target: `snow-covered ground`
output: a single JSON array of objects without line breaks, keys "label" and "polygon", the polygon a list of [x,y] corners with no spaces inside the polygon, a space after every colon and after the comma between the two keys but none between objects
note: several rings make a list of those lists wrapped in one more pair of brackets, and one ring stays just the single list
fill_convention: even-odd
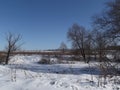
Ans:
[{"label": "snow-covered ground", "polygon": [[[0,65],[0,90],[118,90],[120,89],[120,85],[114,84],[113,85],[112,78],[108,80],[111,80],[106,82],[108,83],[102,87],[98,87],[98,79],[99,71],[95,64],[95,63],[90,64],[90,68],[89,65],[84,63],[85,62],[81,62],[73,64],[56,64],[44,65],[36,63],[41,59],[41,56],[21,56],[17,55],[17,56],[12,57],[10,61],[10,64],[8,65],[2,66],[4,65]],[[92,77],[91,75],[92,73]]]}]

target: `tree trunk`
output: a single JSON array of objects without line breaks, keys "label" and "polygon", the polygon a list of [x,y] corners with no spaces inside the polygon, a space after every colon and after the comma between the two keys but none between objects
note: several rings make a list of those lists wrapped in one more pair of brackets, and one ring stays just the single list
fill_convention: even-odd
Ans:
[{"label": "tree trunk", "polygon": [[9,60],[10,52],[10,50],[8,50],[5,63],[7,65]]},{"label": "tree trunk", "polygon": [[81,52],[81,54],[85,62],[87,62],[86,59],[86,57],[84,49],[82,49]]}]

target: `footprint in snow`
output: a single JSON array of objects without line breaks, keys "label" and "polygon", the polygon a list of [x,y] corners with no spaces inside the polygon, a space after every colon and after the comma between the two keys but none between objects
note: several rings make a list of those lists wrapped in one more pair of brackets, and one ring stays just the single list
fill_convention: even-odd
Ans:
[{"label": "footprint in snow", "polygon": [[55,81],[51,81],[50,84],[50,85],[54,85],[55,83]]},{"label": "footprint in snow", "polygon": [[71,85],[72,90],[79,90],[77,86],[73,85]]}]

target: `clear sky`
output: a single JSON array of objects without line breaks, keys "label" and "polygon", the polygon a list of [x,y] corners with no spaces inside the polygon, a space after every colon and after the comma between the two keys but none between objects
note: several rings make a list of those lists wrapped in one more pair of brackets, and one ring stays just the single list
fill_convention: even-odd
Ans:
[{"label": "clear sky", "polygon": [[24,42],[23,49],[31,49],[29,50],[37,49],[41,50],[46,49],[54,49],[59,47],[61,42],[63,41],[64,42],[69,46],[70,43],[69,43],[67,39],[66,34],[68,30],[72,25],[73,23],[77,23],[80,25],[84,26],[88,29],[90,29],[91,21],[92,20],[91,18],[93,15],[101,12],[105,6],[105,2],[110,0],[0,0],[0,49],[4,49],[5,43],[5,33],[9,31],[13,33],[18,33],[22,35],[22,41]]}]

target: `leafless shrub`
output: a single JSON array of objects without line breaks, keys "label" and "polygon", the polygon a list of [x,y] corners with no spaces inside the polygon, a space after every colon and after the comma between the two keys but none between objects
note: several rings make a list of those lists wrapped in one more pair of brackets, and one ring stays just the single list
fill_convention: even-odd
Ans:
[{"label": "leafless shrub", "polygon": [[19,44],[19,42],[21,39],[22,38],[21,35],[16,35],[9,32],[9,33],[6,34],[6,37],[7,45],[5,49],[6,51],[6,57],[5,64],[8,64],[9,60],[9,58],[12,54],[14,51],[19,50],[22,44]]},{"label": "leafless shrub", "polygon": [[50,64],[50,61],[46,59],[42,59],[37,63],[42,64]]}]

